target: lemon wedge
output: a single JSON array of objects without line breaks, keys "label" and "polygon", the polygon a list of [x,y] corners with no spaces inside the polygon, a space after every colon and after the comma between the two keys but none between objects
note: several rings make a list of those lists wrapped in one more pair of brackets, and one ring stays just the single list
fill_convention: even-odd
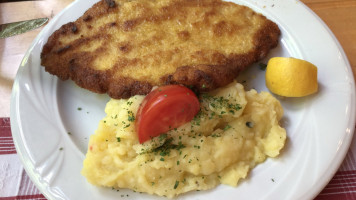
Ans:
[{"label": "lemon wedge", "polygon": [[317,67],[311,63],[304,60],[294,58],[278,57],[274,57],[269,60],[267,65],[265,77],[266,79],[266,86],[271,92],[281,96],[290,97],[301,97],[309,95],[314,93],[318,91],[317,72]]}]

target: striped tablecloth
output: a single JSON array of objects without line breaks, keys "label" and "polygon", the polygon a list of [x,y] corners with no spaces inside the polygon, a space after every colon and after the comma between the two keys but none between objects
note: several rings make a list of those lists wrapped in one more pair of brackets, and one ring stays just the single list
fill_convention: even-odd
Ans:
[{"label": "striped tablecloth", "polygon": [[[16,152],[11,134],[10,119],[8,118],[0,118],[0,199],[10,200],[21,199],[33,199],[44,200],[46,199],[36,187],[27,175]],[[356,199],[356,138],[352,142],[350,149],[342,165],[333,178],[320,194],[314,199],[319,200],[349,200]]]}]

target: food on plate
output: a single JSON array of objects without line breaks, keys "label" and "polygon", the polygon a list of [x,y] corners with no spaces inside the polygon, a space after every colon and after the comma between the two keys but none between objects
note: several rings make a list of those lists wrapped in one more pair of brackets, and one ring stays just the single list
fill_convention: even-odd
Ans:
[{"label": "food on plate", "polygon": [[200,95],[200,111],[190,122],[151,139],[140,145],[133,120],[137,114],[138,109],[145,96],[136,95],[128,99],[111,99],[107,104],[105,110],[107,116],[100,121],[97,131],[90,139],[82,173],[91,184],[113,188],[129,188],[137,192],[143,192],[160,196],[173,197],[190,191],[211,189],[220,184],[236,186],[240,179],[245,178],[250,170],[268,157],[274,157],[278,156],[285,143],[287,131],[278,124],[283,114],[283,110],[279,102],[268,92],[257,93],[254,89],[246,92],[241,84],[234,82],[224,87]]},{"label": "food on plate", "polygon": [[281,96],[290,97],[301,97],[309,95],[318,92],[317,67],[311,63],[307,61],[295,58],[289,57],[290,58],[282,57],[275,57],[270,59],[267,65],[265,77],[266,79],[266,85],[268,89],[272,92]]},{"label": "food on plate", "polygon": [[271,48],[277,46],[280,34],[278,26],[264,16],[245,6],[219,0],[101,0],[88,10],[78,20],[66,24],[61,27],[50,36],[41,53],[41,63],[47,72],[56,75],[62,80],[73,79],[79,86],[98,93],[107,93],[113,98],[127,98],[138,94],[142,95],[150,93],[152,87],[168,84],[180,84],[193,87],[194,90],[203,91],[209,91],[231,83],[242,70],[253,63],[265,57]]},{"label": "food on plate", "polygon": [[199,111],[200,107],[199,101],[197,97],[194,92],[187,88],[183,86],[179,85],[168,85],[159,87],[154,90],[147,95],[142,102],[137,112],[136,116],[136,131],[138,135],[139,142],[142,143],[152,138],[157,136],[170,130],[178,127],[192,120]]}]

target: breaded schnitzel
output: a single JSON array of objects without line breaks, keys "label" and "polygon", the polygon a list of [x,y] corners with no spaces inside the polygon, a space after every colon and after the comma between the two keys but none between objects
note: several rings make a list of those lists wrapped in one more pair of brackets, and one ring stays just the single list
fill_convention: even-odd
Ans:
[{"label": "breaded schnitzel", "polygon": [[88,10],[77,20],[64,25],[52,34],[43,48],[41,55],[41,63],[49,73],[56,75],[63,80],[71,79],[82,87],[98,93],[107,93],[113,98],[126,98],[138,94],[146,94],[150,92],[153,86],[168,84],[181,84],[192,87],[200,91],[208,91],[228,84],[233,81],[241,70],[266,56],[270,49],[275,47],[278,43],[280,31],[277,25],[262,15],[245,6],[219,0],[101,0]]}]

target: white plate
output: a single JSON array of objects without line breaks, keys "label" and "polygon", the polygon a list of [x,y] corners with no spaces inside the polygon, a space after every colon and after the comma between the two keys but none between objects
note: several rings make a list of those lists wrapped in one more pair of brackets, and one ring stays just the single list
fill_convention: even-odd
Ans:
[{"label": "white plate", "polygon": [[[343,160],[352,139],[355,121],[355,88],[351,68],[340,45],[328,28],[315,14],[299,1],[291,0],[266,0],[262,1],[236,0],[237,3],[244,4],[265,15],[279,25],[282,35],[279,46],[271,52],[268,56],[290,56],[307,60],[318,66],[318,78],[320,90],[317,94],[303,98],[291,98],[281,99],[285,112],[283,124],[288,134],[288,139],[284,152],[276,159],[269,159],[252,170],[247,179],[242,181],[237,187],[221,186],[209,191],[191,192],[178,198],[183,199],[256,199],[311,199],[319,193],[332,177]],[[43,194],[49,199],[114,199],[123,198],[157,199],[157,197],[125,190],[115,191],[111,189],[95,187],[89,184],[80,173],[87,147],[88,137],[96,130],[98,122],[104,115],[104,108],[109,96],[95,94],[79,88],[71,81],[63,82],[45,72],[40,65],[40,52],[49,35],[63,24],[76,19],[97,0],[77,0],[55,17],[51,21],[37,37],[24,57],[17,75],[13,89],[11,109],[11,127],[17,151],[28,174]],[[246,88],[255,87],[258,91],[267,90],[264,83],[264,73],[256,64],[240,76],[240,80],[249,80]]]}]

